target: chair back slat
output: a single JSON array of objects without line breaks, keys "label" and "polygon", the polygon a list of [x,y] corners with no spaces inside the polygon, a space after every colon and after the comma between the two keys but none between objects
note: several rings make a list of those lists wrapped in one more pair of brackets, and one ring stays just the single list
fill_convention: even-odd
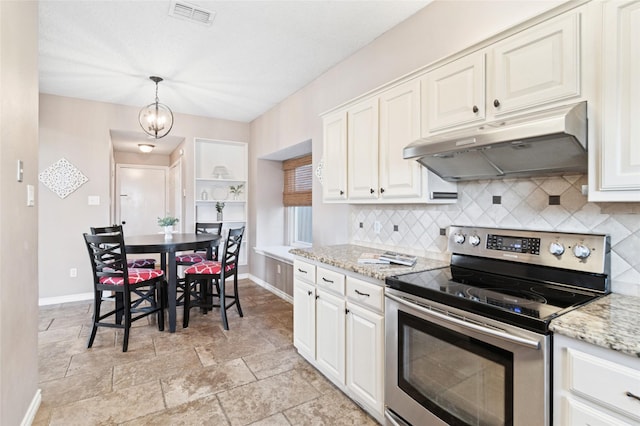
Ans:
[{"label": "chair back slat", "polygon": [[[222,222],[196,222],[195,227],[195,234],[208,234],[221,235],[222,231]],[[214,260],[218,260],[219,251],[219,247],[217,243],[211,247],[212,251],[212,256],[210,257]],[[195,250],[195,252],[202,252],[207,250],[198,249],[200,250]]]},{"label": "chair back slat", "polygon": [[236,269],[238,263],[240,250],[245,227],[234,229],[229,229],[229,233],[223,248],[221,271],[229,272],[226,267],[233,265],[232,269]]},{"label": "chair back slat", "polygon": [[123,237],[122,233],[115,233],[91,235],[85,233],[84,236],[93,271],[95,284],[99,284],[100,278],[107,277],[118,277],[122,278],[125,285],[128,284],[128,274],[126,254]]}]

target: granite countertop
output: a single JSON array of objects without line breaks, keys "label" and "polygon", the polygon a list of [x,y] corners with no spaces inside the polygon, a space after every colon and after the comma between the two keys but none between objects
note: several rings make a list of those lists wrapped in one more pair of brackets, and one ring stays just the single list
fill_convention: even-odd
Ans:
[{"label": "granite countertop", "polygon": [[620,352],[636,357],[640,357],[640,297],[636,297],[618,294],[610,294],[595,301],[552,320],[549,328],[556,333]]},{"label": "granite countertop", "polygon": [[384,280],[390,276],[413,272],[440,268],[448,266],[450,262],[422,257],[418,257],[416,263],[413,267],[409,267],[401,265],[385,264],[361,264],[357,262],[362,253],[377,253],[381,254],[385,251],[368,247],[349,244],[344,245],[339,245],[305,248],[297,248],[289,251],[292,255],[301,257],[350,271],[379,280]]}]

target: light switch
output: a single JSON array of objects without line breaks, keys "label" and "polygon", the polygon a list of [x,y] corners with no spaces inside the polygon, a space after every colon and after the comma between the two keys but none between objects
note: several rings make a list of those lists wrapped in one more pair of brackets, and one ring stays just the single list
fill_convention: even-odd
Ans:
[{"label": "light switch", "polygon": [[100,197],[98,196],[88,196],[88,205],[100,205]]},{"label": "light switch", "polygon": [[33,185],[27,185],[27,206],[31,207],[36,205],[35,204],[35,189]]},{"label": "light switch", "polygon": [[23,165],[23,161],[21,160],[17,160],[17,175],[16,177],[18,182],[22,182],[23,180],[23,174],[24,170]]}]

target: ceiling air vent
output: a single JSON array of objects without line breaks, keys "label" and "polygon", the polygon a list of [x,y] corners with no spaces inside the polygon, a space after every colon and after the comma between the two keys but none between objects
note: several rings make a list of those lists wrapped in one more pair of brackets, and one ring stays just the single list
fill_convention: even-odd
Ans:
[{"label": "ceiling air vent", "polygon": [[169,16],[192,21],[207,25],[211,25],[215,16],[215,12],[208,11],[200,7],[181,1],[172,1],[170,7]]}]

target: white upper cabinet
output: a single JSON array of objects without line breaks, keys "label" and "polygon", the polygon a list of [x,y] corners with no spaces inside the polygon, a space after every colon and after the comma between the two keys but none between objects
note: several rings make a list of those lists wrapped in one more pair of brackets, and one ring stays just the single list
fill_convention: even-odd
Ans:
[{"label": "white upper cabinet", "polygon": [[424,110],[422,121],[422,135],[426,137],[433,134],[495,120],[513,114],[562,103],[581,101],[581,65],[580,42],[582,11],[572,11],[545,21],[425,73],[423,77],[422,103]]},{"label": "white upper cabinet", "polygon": [[[416,161],[403,159],[403,148],[420,137],[420,79],[413,79],[353,104],[343,111],[324,116],[325,145],[324,149],[323,190],[324,201],[346,201],[353,203],[455,203],[456,184],[443,181],[422,167]],[[341,179],[346,174],[346,192]]]},{"label": "white upper cabinet", "polygon": [[552,102],[559,101],[580,96],[580,29],[581,13],[571,12],[532,27],[493,45],[489,50],[490,63],[488,84],[487,107],[489,114],[497,116]]},{"label": "white upper cabinet", "polygon": [[378,96],[361,102],[350,108],[347,113],[348,168],[348,198],[352,200],[375,199],[378,193],[378,125],[379,121]]},{"label": "white upper cabinet", "polygon": [[429,72],[422,78],[423,84],[422,100],[425,111],[422,125],[425,134],[453,127],[484,120],[485,116],[485,52],[476,52]]},{"label": "white upper cabinet", "polygon": [[589,201],[640,201],[640,114],[640,22],[640,1],[634,1],[611,1],[604,4],[603,21],[602,66],[601,70],[602,86],[602,114],[600,134],[590,141],[590,148],[594,154],[589,173]]},{"label": "white upper cabinet", "polygon": [[410,161],[403,158],[403,148],[420,137],[420,81],[416,79],[404,84],[383,92],[380,97],[380,124],[379,147],[379,182],[380,198],[387,199],[418,198],[422,197],[422,173],[426,171],[415,161]]},{"label": "white upper cabinet", "polygon": [[347,117],[346,111],[340,111],[324,117],[323,122],[323,133],[324,137],[323,144],[323,199],[326,201],[343,201],[347,199]]}]

